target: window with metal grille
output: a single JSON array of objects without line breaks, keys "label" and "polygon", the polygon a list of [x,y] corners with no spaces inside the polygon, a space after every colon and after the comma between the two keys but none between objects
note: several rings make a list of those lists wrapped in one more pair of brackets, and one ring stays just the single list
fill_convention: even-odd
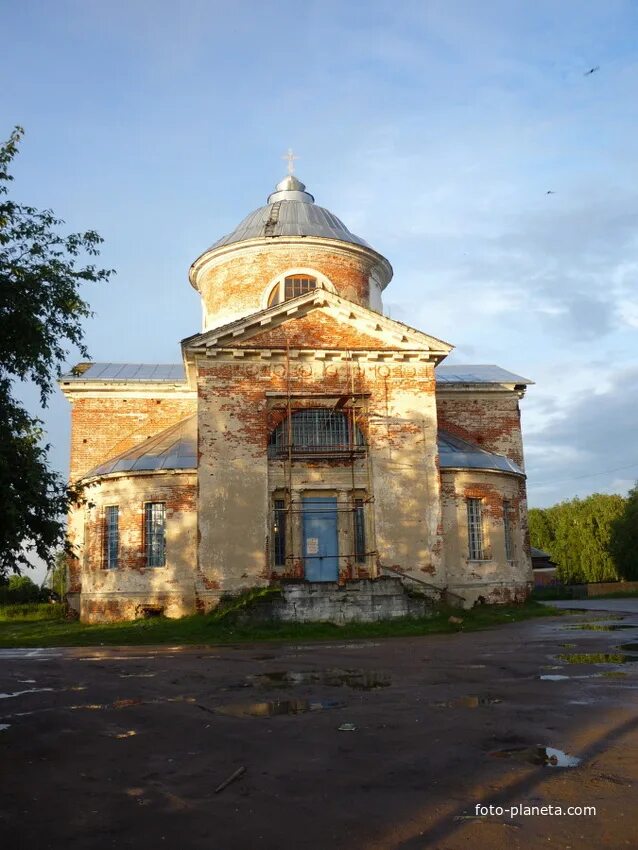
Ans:
[{"label": "window with metal grille", "polygon": [[274,566],[285,566],[286,560],[286,507],[284,499],[276,499],[274,502],[273,543]]},{"label": "window with metal grille", "polygon": [[354,510],[354,547],[355,563],[364,563],[366,559],[365,521],[364,506],[364,501],[356,498]]},{"label": "window with metal grille", "polygon": [[503,500],[503,523],[506,560],[510,561],[513,560],[513,544],[512,535],[511,514],[512,504],[510,500]]},{"label": "window with metal grille", "polygon": [[480,499],[470,498],[467,502],[468,547],[470,560],[484,560],[484,548],[482,518],[482,505]]},{"label": "window with metal grille", "polygon": [[290,440],[293,453],[326,453],[343,451],[353,448],[362,448],[364,444],[363,436],[359,428],[355,426],[352,434],[352,419],[344,412],[332,409],[312,408],[292,413],[290,428],[287,420],[280,423],[270,436],[269,451],[271,455],[283,454],[287,449]]},{"label": "window with metal grille", "polygon": [[119,544],[119,510],[117,506],[105,506],[104,529],[104,562],[105,568],[110,569],[117,568],[118,564]]},{"label": "window with metal grille", "polygon": [[145,503],[145,543],[146,565],[150,567],[160,567],[165,566],[166,559],[165,530],[165,503]]}]

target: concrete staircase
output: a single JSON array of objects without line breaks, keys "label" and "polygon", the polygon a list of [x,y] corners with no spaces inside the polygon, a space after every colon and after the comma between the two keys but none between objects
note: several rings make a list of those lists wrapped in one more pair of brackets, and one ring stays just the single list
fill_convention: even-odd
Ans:
[{"label": "concrete staircase", "polygon": [[283,583],[281,595],[258,603],[251,607],[249,618],[253,621],[310,622],[331,622],[337,624],[360,622],[371,622],[409,617],[423,617],[432,612],[432,600],[420,595],[407,592],[401,580],[394,577],[382,577],[375,580],[364,580],[352,581],[342,586],[329,582],[307,582]]}]

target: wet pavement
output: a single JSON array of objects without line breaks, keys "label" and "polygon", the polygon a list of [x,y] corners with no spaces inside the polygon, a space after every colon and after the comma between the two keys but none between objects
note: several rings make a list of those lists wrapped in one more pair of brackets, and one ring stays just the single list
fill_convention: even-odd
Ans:
[{"label": "wet pavement", "polygon": [[[634,848],[637,844],[638,714],[638,647],[638,616],[616,610],[612,615],[588,612],[472,633],[386,640],[255,646],[0,650],[0,847],[15,848],[179,848],[351,850],[497,848]],[[596,806],[597,816],[475,816],[475,805]]]}]

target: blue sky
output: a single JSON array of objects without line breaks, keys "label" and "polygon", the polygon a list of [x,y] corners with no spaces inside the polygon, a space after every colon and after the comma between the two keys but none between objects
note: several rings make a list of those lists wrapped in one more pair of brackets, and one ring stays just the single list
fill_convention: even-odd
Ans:
[{"label": "blue sky", "polygon": [[[457,345],[450,362],[495,363],[536,380],[522,403],[531,505],[540,505],[591,492],[625,492],[638,476],[637,404],[638,392],[638,194],[636,136],[638,105],[638,6],[632,2],[516,2],[512,0],[421,2],[211,2],[27,1],[3,4],[3,66],[11,72],[0,93],[5,138],[16,123],[27,131],[14,171],[13,197],[38,206],[53,208],[71,230],[95,228],[105,240],[101,263],[118,271],[112,283],[85,291],[96,315],[85,328],[93,360],[179,361],[178,340],[200,329],[199,299],[186,281],[189,264],[211,243],[262,202],[286,169],[280,155],[291,145],[299,155],[297,173],[317,199],[390,259],[396,272],[385,298],[392,315]],[[68,406],[59,394],[43,414],[51,438],[53,464],[65,472],[69,440]],[[35,410],[36,395],[23,391]]]}]

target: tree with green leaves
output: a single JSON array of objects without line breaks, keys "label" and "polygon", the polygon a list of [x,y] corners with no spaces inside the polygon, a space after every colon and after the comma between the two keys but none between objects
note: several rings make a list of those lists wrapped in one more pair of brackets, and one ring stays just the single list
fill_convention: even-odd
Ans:
[{"label": "tree with green leaves", "polygon": [[83,357],[88,356],[84,342],[83,320],[92,314],[81,293],[82,284],[105,282],[113,272],[98,268],[88,259],[99,254],[100,237],[93,230],[64,236],[58,231],[64,223],[50,210],[41,210],[9,199],[9,187],[13,178],[9,170],[23,134],[22,128],[16,127],[6,143],[0,145],[0,576],[18,572],[30,565],[29,556],[33,552],[48,562],[65,541],[65,514],[76,495],[50,466],[41,421],[29,413],[15,396],[15,383],[31,381],[39,388],[41,404],[45,407],[70,346],[75,346]]},{"label": "tree with green leaves", "polygon": [[637,483],[628,495],[623,513],[614,521],[610,549],[615,560],[620,574],[624,579],[632,581],[638,580],[638,485]]},{"label": "tree with green leaves", "polygon": [[563,502],[546,509],[530,509],[530,537],[532,545],[549,552],[558,569],[558,576],[564,583],[613,581],[618,580],[621,575],[613,550],[612,543],[617,522],[625,511],[626,501],[621,495],[593,494],[583,499],[577,498]]}]

